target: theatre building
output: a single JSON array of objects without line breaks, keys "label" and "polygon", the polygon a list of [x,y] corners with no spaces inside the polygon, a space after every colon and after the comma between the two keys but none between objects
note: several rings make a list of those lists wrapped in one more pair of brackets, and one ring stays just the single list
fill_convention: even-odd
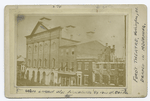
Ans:
[{"label": "theatre building", "polygon": [[37,24],[30,35],[26,36],[26,59],[27,69],[25,73],[25,78],[31,80],[31,81],[40,83],[44,85],[57,85],[59,80],[58,79],[58,67],[60,66],[58,61],[59,57],[59,47],[67,43],[75,43],[79,42],[74,40],[63,38],[62,37],[62,27],[58,26],[59,27],[49,28],[46,26],[40,21],[39,20]]}]

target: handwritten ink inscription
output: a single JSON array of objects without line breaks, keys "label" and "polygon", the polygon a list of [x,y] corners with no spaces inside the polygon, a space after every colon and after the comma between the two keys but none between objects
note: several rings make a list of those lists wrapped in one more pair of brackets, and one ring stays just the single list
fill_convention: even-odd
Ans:
[{"label": "handwritten ink inscription", "polygon": [[138,36],[137,35],[137,31],[138,27],[137,29],[139,23],[138,20],[139,15],[138,12],[138,8],[135,8],[135,11],[136,15],[134,21],[134,27],[135,25],[134,30],[134,35]]},{"label": "handwritten ink inscription", "polygon": [[53,8],[61,8],[61,5],[53,5]]},{"label": "handwritten ink inscription", "polygon": [[138,38],[135,38],[134,42],[135,40],[134,53],[134,63],[137,63],[138,61]]},{"label": "handwritten ink inscription", "polygon": [[140,81],[144,83],[144,64],[142,64],[141,69],[141,77]]},{"label": "handwritten ink inscription", "polygon": [[134,69],[134,73],[133,80],[136,82],[138,82],[138,68],[136,66]]},{"label": "handwritten ink inscription", "polygon": [[141,44],[141,47],[144,52],[145,50],[145,31],[146,25],[145,23],[142,27],[142,37],[141,42],[142,40]]},{"label": "handwritten ink inscription", "polygon": [[[140,26],[140,24],[138,20],[139,18],[140,20],[140,16],[138,8],[139,7],[135,8],[135,11],[136,15],[135,13],[134,24],[134,38],[135,36],[134,41],[134,60],[133,58],[134,62],[134,67],[133,82],[134,80],[137,84],[139,82],[137,81],[144,83],[144,64],[143,62],[145,61],[145,57],[143,53],[140,51],[143,51],[144,53],[145,49],[145,38],[146,30],[146,26],[145,22],[144,24]],[[141,62],[139,63],[138,60],[140,56],[142,57],[141,59],[142,61],[139,60]],[[142,29],[140,33],[138,30],[138,27]],[[141,68],[139,64],[142,63],[141,64]],[[141,35],[141,37],[138,36]],[[141,43],[139,42],[141,41]],[[139,40],[140,38],[140,41]]]},{"label": "handwritten ink inscription", "polygon": [[73,96],[73,94],[97,94],[95,95],[100,94],[128,94],[128,93],[126,89],[119,90],[105,91],[98,91],[93,89],[93,91],[91,91],[85,90],[87,91],[80,90],[76,91],[72,90],[65,91],[67,90],[63,91],[65,90],[39,90],[39,91],[31,89],[26,89],[25,92],[28,93],[49,93],[53,94],[51,93],[60,94],[65,94],[65,98],[66,96],[67,98],[71,96]]}]

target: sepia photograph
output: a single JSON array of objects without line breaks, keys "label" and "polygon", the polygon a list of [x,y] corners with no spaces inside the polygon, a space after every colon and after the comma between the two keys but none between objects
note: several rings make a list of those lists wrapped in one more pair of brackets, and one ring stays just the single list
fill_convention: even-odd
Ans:
[{"label": "sepia photograph", "polygon": [[126,42],[125,44],[126,36],[126,15],[107,15],[109,14],[95,16],[93,15],[39,15],[28,15],[18,14],[17,16],[16,14],[17,34],[17,80],[16,82],[17,86],[62,86],[85,87],[126,87]]},{"label": "sepia photograph", "polygon": [[9,98],[73,98],[114,97],[138,97],[143,98],[147,96],[147,9],[145,5],[9,5],[5,7],[5,51],[5,96]]}]

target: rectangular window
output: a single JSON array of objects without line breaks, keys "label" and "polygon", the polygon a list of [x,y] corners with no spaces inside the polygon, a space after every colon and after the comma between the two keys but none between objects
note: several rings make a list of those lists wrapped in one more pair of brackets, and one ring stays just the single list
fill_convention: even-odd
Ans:
[{"label": "rectangular window", "polygon": [[88,81],[89,78],[89,75],[84,75],[84,85],[88,85],[89,81],[88,83],[89,79]]},{"label": "rectangular window", "polygon": [[118,64],[118,68],[121,69],[123,69],[124,65],[122,64]]},{"label": "rectangular window", "polygon": [[107,75],[103,75],[103,82],[106,86],[108,83],[109,79]]},{"label": "rectangular window", "polygon": [[85,62],[85,70],[88,70],[89,68],[89,62]]},{"label": "rectangular window", "polygon": [[81,70],[82,62],[78,62],[78,70]]},{"label": "rectangular window", "polygon": [[62,86],[65,86],[66,84],[66,78],[62,78]]},{"label": "rectangular window", "polygon": [[107,64],[104,64],[103,69],[107,69]]},{"label": "rectangular window", "polygon": [[71,71],[74,71],[74,62],[72,62],[71,65]]},{"label": "rectangular window", "polygon": [[100,75],[99,74],[95,74],[95,82],[99,82],[100,80]]},{"label": "rectangular window", "polygon": [[36,58],[34,61],[34,65],[36,68]]},{"label": "rectangular window", "polygon": [[45,59],[45,68],[47,65],[47,59]]},{"label": "rectangular window", "polygon": [[61,62],[60,67],[61,71],[62,70],[64,69],[63,64],[63,62]]},{"label": "rectangular window", "polygon": [[110,84],[115,84],[115,76],[114,75],[110,75]]},{"label": "rectangular window", "polygon": [[42,66],[42,60],[40,58],[39,62],[39,66]]},{"label": "rectangular window", "polygon": [[72,48],[72,55],[74,55],[74,48]]},{"label": "rectangular window", "polygon": [[66,71],[68,71],[68,62],[66,62]]},{"label": "rectangular window", "polygon": [[118,79],[118,83],[119,85],[123,85],[124,83],[124,77],[123,76],[119,76]]},{"label": "rectangular window", "polygon": [[99,65],[97,64],[96,63],[96,68],[99,69]]},{"label": "rectangular window", "polygon": [[115,69],[116,65],[115,64],[111,64],[111,69]]}]

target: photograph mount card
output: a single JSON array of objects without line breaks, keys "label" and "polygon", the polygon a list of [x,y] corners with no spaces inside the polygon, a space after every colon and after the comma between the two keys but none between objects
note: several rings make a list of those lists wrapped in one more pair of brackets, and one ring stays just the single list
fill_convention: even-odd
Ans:
[{"label": "photograph mount card", "polygon": [[72,97],[147,97],[147,22],[147,9],[145,5],[72,5],[63,5],[35,6],[14,6],[5,6],[5,96],[9,98],[21,98],[32,97],[36,98],[43,97],[47,98]]}]

